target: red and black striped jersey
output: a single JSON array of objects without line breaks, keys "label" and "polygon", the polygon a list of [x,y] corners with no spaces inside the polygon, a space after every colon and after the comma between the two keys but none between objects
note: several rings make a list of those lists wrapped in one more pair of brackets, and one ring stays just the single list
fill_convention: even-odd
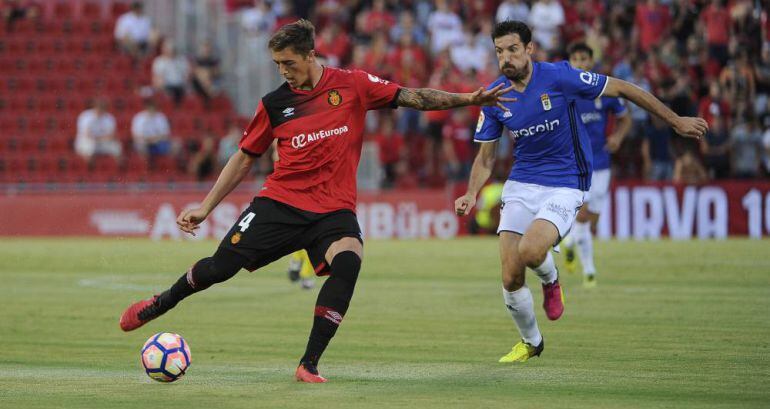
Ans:
[{"label": "red and black striped jersey", "polygon": [[285,83],[276,90],[263,97],[258,106],[254,117],[244,133],[239,145],[241,150],[252,155],[263,154],[277,139],[278,158],[274,171],[267,179],[258,196],[267,197],[303,210],[319,213],[324,213],[344,209],[355,211],[356,201],[356,174],[361,152],[366,110],[394,108],[400,86],[362,71],[324,67],[322,77],[312,91],[295,89]]}]

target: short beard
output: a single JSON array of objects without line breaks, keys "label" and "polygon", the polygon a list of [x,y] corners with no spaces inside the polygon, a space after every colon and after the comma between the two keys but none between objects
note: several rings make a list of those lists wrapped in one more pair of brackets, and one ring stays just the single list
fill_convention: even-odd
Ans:
[{"label": "short beard", "polygon": [[515,70],[514,74],[511,76],[506,75],[504,70],[503,69],[503,73],[509,80],[514,81],[520,81],[526,78],[526,77],[529,73],[529,68],[528,64],[521,70]]}]

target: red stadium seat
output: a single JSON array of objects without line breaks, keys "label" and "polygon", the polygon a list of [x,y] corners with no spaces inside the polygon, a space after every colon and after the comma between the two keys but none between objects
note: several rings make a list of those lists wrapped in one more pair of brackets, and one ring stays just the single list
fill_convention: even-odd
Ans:
[{"label": "red stadium seat", "polygon": [[117,2],[113,2],[111,10],[111,18],[116,19],[130,10],[130,6],[128,3],[115,1]]},{"label": "red stadium seat", "polygon": [[84,3],[82,11],[82,17],[86,20],[95,20],[101,17],[102,8],[100,4],[90,1]]},{"label": "red stadium seat", "polygon": [[58,2],[54,7],[54,12],[57,19],[65,19],[73,17],[73,8],[70,2]]}]

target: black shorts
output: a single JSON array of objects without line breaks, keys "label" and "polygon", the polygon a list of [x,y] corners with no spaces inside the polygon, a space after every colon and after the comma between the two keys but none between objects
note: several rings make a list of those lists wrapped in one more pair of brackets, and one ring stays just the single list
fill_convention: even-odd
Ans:
[{"label": "black shorts", "polygon": [[325,253],[333,242],[345,237],[354,237],[362,243],[361,232],[355,213],[349,210],[340,210],[328,213],[316,213],[302,210],[268,198],[256,197],[249,206],[241,215],[222,241],[220,247],[233,251],[248,258],[250,263],[243,267],[251,272],[296,251],[306,249],[317,275],[325,275],[329,273],[329,267],[325,259]]}]

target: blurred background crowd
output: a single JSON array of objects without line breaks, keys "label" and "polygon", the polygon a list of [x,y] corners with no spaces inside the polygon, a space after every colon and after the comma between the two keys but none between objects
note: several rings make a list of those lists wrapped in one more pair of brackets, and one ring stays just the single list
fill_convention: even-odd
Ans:
[{"label": "blurred background crowd", "polygon": [[[469,93],[499,76],[490,33],[495,22],[510,19],[526,21],[533,30],[536,61],[565,60],[568,45],[583,41],[593,49],[597,72],[630,81],[655,94],[680,115],[705,117],[711,129],[702,141],[684,140],[639,108],[631,106],[632,128],[612,160],[615,178],[657,180],[695,184],[722,178],[767,178],[770,171],[770,0],[648,0],[644,1],[558,0],[411,0],[273,0],[182,0],[135,2],[105,0],[40,1],[2,0],[3,31],[0,37],[0,182],[17,184],[71,182],[186,182],[211,180],[236,148],[242,131],[262,95],[281,84],[265,43],[277,28],[302,16],[317,25],[316,51],[328,66],[358,68],[409,87],[429,87]],[[466,179],[475,154],[473,136],[478,110],[473,108],[421,113],[403,108],[369,114],[360,176],[362,188],[437,187]],[[499,177],[504,177],[511,163],[512,140],[505,137],[499,147]],[[261,178],[272,170],[272,159],[266,154],[253,172]]]}]

